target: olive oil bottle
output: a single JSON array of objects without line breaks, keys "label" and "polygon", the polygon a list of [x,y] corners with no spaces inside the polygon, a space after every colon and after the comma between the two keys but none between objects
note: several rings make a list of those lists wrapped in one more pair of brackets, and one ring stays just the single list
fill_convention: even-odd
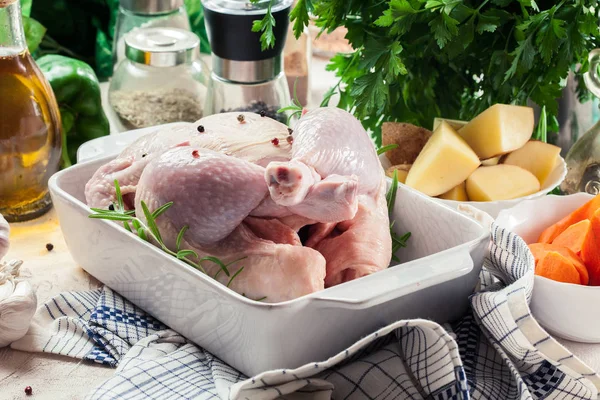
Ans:
[{"label": "olive oil bottle", "polygon": [[27,48],[24,34],[19,0],[0,0],[0,213],[9,221],[24,221],[40,216],[50,209],[51,201],[48,190],[48,178],[59,169],[61,146],[61,124],[59,110],[52,89],[35,63]]}]

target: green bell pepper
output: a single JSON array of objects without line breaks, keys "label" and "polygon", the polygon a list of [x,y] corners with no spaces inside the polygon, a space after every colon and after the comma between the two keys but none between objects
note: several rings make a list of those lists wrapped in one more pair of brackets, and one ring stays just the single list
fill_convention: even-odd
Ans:
[{"label": "green bell pepper", "polygon": [[35,61],[38,65],[51,85],[60,109],[62,124],[62,168],[69,167],[76,159],[76,153],[80,145],[89,140],[109,134],[109,122],[102,108],[99,82],[92,68],[85,62],[59,55],[45,55]]}]

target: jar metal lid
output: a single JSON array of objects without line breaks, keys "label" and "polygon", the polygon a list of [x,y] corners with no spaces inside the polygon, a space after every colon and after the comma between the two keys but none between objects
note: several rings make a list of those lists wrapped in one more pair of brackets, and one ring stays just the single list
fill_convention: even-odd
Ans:
[{"label": "jar metal lid", "polygon": [[184,0],[120,0],[120,6],[132,12],[142,14],[158,14],[165,13],[176,10],[184,6]]},{"label": "jar metal lid", "polygon": [[195,59],[198,55],[200,40],[197,35],[189,31],[173,28],[139,28],[132,31],[125,35],[124,39],[125,43],[125,54],[128,59],[135,62],[152,66],[161,67],[170,67],[190,62]]}]

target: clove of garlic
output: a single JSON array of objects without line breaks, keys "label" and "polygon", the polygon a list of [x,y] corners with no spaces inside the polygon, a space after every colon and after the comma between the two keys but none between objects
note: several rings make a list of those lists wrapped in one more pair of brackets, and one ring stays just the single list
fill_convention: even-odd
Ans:
[{"label": "clove of garlic", "polygon": [[22,263],[22,261],[0,262],[0,347],[6,346],[24,336],[28,329],[37,307],[37,298],[31,284],[27,281],[19,279],[19,269]]}]

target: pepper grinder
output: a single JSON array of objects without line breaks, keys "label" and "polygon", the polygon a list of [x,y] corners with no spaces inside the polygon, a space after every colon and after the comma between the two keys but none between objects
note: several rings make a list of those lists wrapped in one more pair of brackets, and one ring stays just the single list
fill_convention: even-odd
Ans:
[{"label": "pepper grinder", "polygon": [[[267,116],[285,123],[287,117],[284,113],[276,113],[279,108],[287,106],[291,103],[290,94],[283,68],[282,52],[286,41],[289,23],[289,13],[292,0],[260,0],[254,4],[244,0],[203,0],[203,5],[207,32],[211,46],[213,65],[204,115],[233,111],[246,111],[262,113]],[[261,50],[260,32],[252,32],[253,21],[262,19],[270,6],[275,23],[273,30],[276,45],[272,48]]]}]

